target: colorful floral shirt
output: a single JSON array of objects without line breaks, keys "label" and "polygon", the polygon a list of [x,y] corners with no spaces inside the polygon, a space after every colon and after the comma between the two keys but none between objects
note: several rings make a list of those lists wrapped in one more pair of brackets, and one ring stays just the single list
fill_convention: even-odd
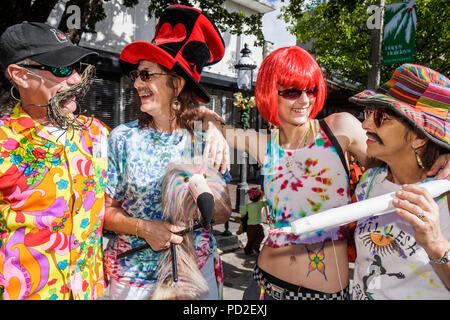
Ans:
[{"label": "colorful floral shirt", "polygon": [[267,147],[267,155],[263,169],[264,179],[264,188],[269,210],[268,220],[270,229],[265,245],[272,247],[279,247],[294,244],[304,243],[308,244],[320,242],[327,240],[341,240],[347,238],[347,230],[346,226],[317,231],[313,233],[298,235],[287,234],[279,228],[290,226],[291,222],[304,217],[313,215],[324,210],[345,205],[351,202],[349,179],[335,148],[325,133],[321,128],[318,120],[311,120],[312,132],[316,140],[309,145],[296,150],[284,150],[279,144],[278,131],[276,130],[272,133]]},{"label": "colorful floral shirt", "polygon": [[[102,232],[104,209],[104,189],[106,185],[106,148],[101,155],[101,145],[106,146],[108,130],[100,121],[82,117],[78,118],[89,125],[88,130],[67,131],[65,145],[61,143],[43,127],[34,121],[18,104],[9,116],[0,118],[0,286],[3,290],[3,299],[94,299],[102,294],[105,286],[103,269]],[[99,157],[91,156],[96,149]]]},{"label": "colorful floral shirt", "polygon": [[[162,199],[161,190],[165,169],[170,162],[191,154],[198,155],[202,143],[195,143],[194,151],[192,137],[187,130],[180,130],[171,134],[160,132],[151,128],[143,129],[138,128],[138,120],[127,124],[123,124],[115,128],[109,137],[108,156],[109,160],[107,194],[112,198],[122,203],[122,207],[130,216],[150,220],[162,220]],[[136,247],[146,244],[146,240],[127,234],[120,234],[110,241],[105,252],[105,265],[107,274],[114,279],[131,285],[140,287],[153,283],[157,280],[156,269],[161,252],[156,252],[149,248],[119,259],[115,256]],[[200,267],[205,263],[208,257],[216,251],[216,241],[210,230],[205,229],[194,230],[194,245],[198,258]],[[220,287],[222,280],[220,261],[215,261],[216,271],[216,278]]]},{"label": "colorful floral shirt", "polygon": [[[417,244],[414,236],[415,232],[411,224],[401,218],[394,212],[359,220],[355,230],[355,239],[357,254],[354,275],[353,300],[413,300],[430,299],[450,300],[450,293],[430,262],[425,250]],[[362,177],[356,189],[356,194],[358,201],[400,190],[401,186],[386,179],[388,168],[384,167],[368,169]],[[439,206],[441,231],[445,238],[450,241],[450,217],[446,194],[434,199]],[[425,182],[433,179],[427,178]]]}]

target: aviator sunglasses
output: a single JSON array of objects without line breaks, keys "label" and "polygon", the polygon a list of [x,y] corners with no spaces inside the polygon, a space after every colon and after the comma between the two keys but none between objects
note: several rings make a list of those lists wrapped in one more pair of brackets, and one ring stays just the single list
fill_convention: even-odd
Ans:
[{"label": "aviator sunglasses", "polygon": [[74,70],[78,72],[77,73],[81,74],[81,63],[79,62],[72,65],[64,67],[53,67],[44,65],[22,64],[18,66],[25,68],[29,68],[48,71],[52,73],[54,76],[59,77],[68,77],[72,74]]},{"label": "aviator sunglasses", "polygon": [[306,90],[299,90],[294,88],[283,90],[278,90],[278,95],[288,100],[296,100],[300,98],[302,95],[304,91],[309,99],[314,98],[316,95],[316,87],[314,87],[314,88]]},{"label": "aviator sunglasses", "polygon": [[364,111],[364,115],[365,119],[366,119],[371,116],[372,113],[373,115],[373,121],[377,128],[380,128],[384,120],[389,120],[393,118],[386,116],[391,114],[385,109],[379,108],[365,108]]},{"label": "aviator sunglasses", "polygon": [[129,73],[130,78],[133,82],[139,77],[143,82],[150,81],[152,78],[153,77],[157,75],[168,75],[170,74],[162,73],[152,73],[146,70],[134,70]]}]

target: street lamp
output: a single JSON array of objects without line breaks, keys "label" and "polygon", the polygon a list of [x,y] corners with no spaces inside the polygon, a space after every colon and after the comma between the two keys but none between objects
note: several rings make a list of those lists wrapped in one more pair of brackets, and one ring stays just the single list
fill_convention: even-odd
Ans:
[{"label": "street lamp", "polygon": [[[247,97],[251,95],[253,82],[253,73],[255,68],[257,67],[255,63],[250,57],[251,52],[247,44],[244,44],[244,48],[240,51],[241,55],[241,59],[239,61],[235,66],[237,70],[237,86],[239,90],[243,92],[243,96]],[[240,182],[237,186],[236,204],[236,208],[240,213],[247,202],[248,204],[248,197],[247,193],[248,189],[247,176],[247,171],[248,155],[246,152],[242,152],[242,157],[240,175]],[[247,128],[242,124],[245,129],[249,129]]]}]

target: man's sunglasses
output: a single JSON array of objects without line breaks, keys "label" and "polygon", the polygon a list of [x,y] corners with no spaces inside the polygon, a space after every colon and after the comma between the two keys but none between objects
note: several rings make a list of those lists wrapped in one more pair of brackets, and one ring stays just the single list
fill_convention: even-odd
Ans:
[{"label": "man's sunglasses", "polygon": [[157,75],[168,75],[170,74],[162,73],[152,73],[146,70],[134,70],[129,73],[130,78],[133,82],[139,77],[143,82],[150,81],[152,78],[153,77]]},{"label": "man's sunglasses", "polygon": [[72,74],[74,70],[78,72],[77,73],[81,74],[81,63],[78,62],[70,66],[62,67],[53,67],[44,65],[24,64],[19,65],[20,67],[29,68],[48,71],[52,73],[54,76],[59,77],[68,77]]},{"label": "man's sunglasses", "polygon": [[380,128],[384,120],[388,120],[392,119],[392,115],[385,109],[379,108],[365,108],[364,111],[364,115],[365,119],[366,119],[371,116],[372,113],[373,115],[373,121],[377,128]]},{"label": "man's sunglasses", "polygon": [[317,90],[315,86],[314,88],[306,90],[299,90],[294,88],[283,90],[278,90],[278,95],[288,100],[296,100],[300,98],[302,95],[304,91],[309,99],[310,99],[315,97]]}]

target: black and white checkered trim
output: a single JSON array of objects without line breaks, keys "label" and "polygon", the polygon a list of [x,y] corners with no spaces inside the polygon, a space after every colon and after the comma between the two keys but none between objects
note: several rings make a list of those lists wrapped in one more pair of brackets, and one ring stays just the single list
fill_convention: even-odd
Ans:
[{"label": "black and white checkered trim", "polygon": [[286,289],[271,283],[266,279],[260,269],[256,265],[252,276],[260,287],[264,285],[265,292],[273,298],[277,300],[349,300],[350,296],[349,287],[347,287],[341,291],[332,294],[324,293],[310,289],[302,288],[297,292]]}]

